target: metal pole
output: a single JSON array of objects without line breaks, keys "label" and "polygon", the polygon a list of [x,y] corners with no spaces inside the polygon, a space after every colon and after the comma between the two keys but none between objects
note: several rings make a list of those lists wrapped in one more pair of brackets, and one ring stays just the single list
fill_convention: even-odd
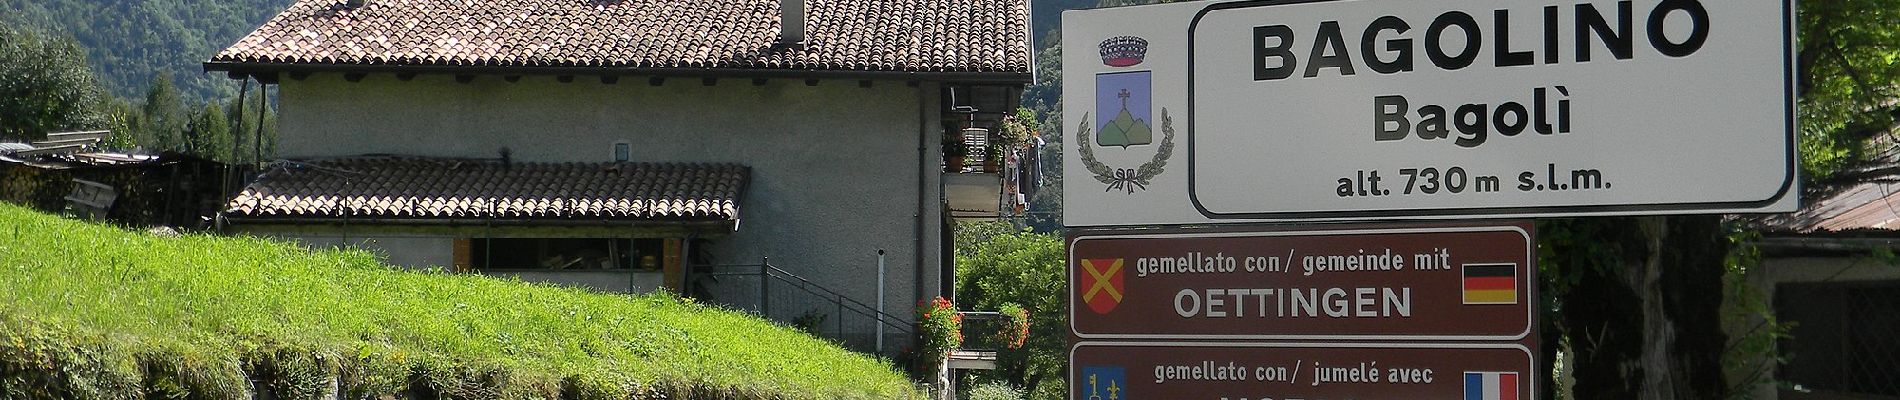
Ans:
[{"label": "metal pole", "polygon": [[761,293],[760,304],[761,316],[770,320],[769,305],[769,292],[770,272],[769,257],[763,257],[760,265]]},{"label": "metal pole", "polygon": [[885,293],[886,263],[885,252],[882,248],[877,250],[878,261],[877,296],[876,301],[877,305],[876,316],[877,320],[876,327],[876,349],[878,353],[882,354],[884,349],[885,322],[884,318],[885,304]]}]

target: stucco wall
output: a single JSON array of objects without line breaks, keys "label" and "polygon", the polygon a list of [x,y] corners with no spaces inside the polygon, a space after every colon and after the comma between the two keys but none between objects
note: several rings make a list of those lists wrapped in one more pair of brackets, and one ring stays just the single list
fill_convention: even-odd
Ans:
[{"label": "stucco wall", "polygon": [[[406,82],[384,73],[350,83],[337,74],[315,74],[303,80],[286,79],[281,83],[279,156],[287,158],[360,155],[369,153],[494,158],[505,147],[517,161],[590,162],[611,161],[614,141],[632,142],[632,161],[671,162],[734,162],[752,167],[751,181],[742,201],[739,230],[710,244],[720,263],[755,263],[768,256],[775,265],[868,304],[875,304],[876,249],[888,251],[887,312],[907,318],[916,299],[917,221],[922,220],[923,296],[936,295],[939,233],[938,112],[936,85],[913,86],[882,80],[867,88],[854,81],[825,80],[812,87],[799,80],[774,79],[760,86],[747,79],[726,79],[708,87],[699,79],[670,79],[654,87],[645,78],[629,77],[610,85],[588,76],[564,84],[551,77],[527,76],[513,83],[488,75],[463,85],[450,76],[418,76]],[[445,241],[439,247],[444,258],[449,250]],[[925,200],[919,210],[919,186]]]}]

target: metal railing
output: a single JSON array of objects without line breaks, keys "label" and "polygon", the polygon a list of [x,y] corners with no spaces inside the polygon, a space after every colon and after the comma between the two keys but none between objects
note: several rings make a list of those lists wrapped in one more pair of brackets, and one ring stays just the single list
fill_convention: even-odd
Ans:
[{"label": "metal railing", "polygon": [[[848,349],[865,353],[890,354],[893,347],[883,344],[901,342],[893,339],[911,337],[913,330],[904,319],[775,266],[765,259],[756,264],[693,265],[688,287],[701,288],[700,281],[709,278],[719,282],[717,288],[708,289],[700,294],[703,300],[737,309],[752,311],[765,318],[787,323],[817,336],[829,339]],[[757,284],[756,301],[748,301],[746,290],[732,290]],[[744,280],[740,282],[723,282],[732,279]]]},{"label": "metal railing", "polygon": [[1003,330],[1007,321],[1000,313],[991,311],[960,311],[957,313],[963,317],[960,331],[963,335],[963,343],[959,350],[995,352],[1008,347],[997,333]]}]

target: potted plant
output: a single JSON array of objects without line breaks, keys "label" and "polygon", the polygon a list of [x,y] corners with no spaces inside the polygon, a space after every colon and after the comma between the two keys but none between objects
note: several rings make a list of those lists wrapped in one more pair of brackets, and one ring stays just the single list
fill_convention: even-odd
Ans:
[{"label": "potted plant", "polygon": [[959,138],[953,135],[945,135],[942,144],[942,149],[944,156],[945,172],[954,173],[961,172],[964,166],[965,160],[968,154],[968,148]]},{"label": "potted plant", "polygon": [[991,138],[987,153],[985,169],[989,171],[999,171],[1003,162],[1007,160],[1009,150],[1020,147],[1029,141],[1033,128],[1030,124],[1034,122],[1034,112],[1025,108],[1019,108],[1018,112],[1014,115],[1005,116],[996,132]]},{"label": "potted plant", "polygon": [[1002,321],[996,334],[995,339],[1008,349],[1018,349],[1024,346],[1029,334],[1030,326],[1029,313],[1027,309],[1015,303],[1005,303],[998,310]]},{"label": "potted plant", "polygon": [[917,331],[918,337],[917,356],[926,370],[932,369],[945,360],[951,351],[961,346],[963,337],[961,333],[962,317],[956,310],[952,302],[942,297],[936,297],[930,301],[920,302],[917,308]]}]

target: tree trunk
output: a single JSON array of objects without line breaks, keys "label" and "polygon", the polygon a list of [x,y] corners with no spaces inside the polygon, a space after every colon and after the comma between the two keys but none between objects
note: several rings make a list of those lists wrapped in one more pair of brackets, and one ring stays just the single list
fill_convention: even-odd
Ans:
[{"label": "tree trunk", "polygon": [[1726,339],[1719,326],[1724,258],[1729,246],[1718,217],[1710,216],[1583,219],[1554,222],[1547,253],[1556,276],[1545,277],[1559,295],[1564,320],[1559,322],[1574,352],[1574,396],[1579,399],[1721,399],[1727,395],[1720,362]]}]

